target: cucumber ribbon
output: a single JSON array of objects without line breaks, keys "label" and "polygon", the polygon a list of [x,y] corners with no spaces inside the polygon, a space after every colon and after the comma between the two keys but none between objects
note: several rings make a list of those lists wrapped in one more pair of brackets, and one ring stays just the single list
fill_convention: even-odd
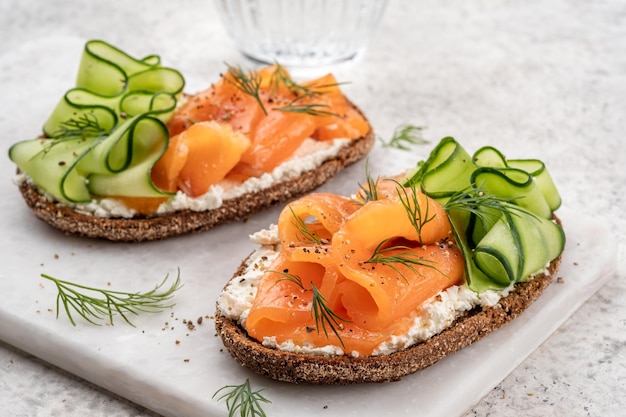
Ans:
[{"label": "cucumber ribbon", "polygon": [[[405,185],[417,188],[443,205],[451,222],[456,239],[465,257],[467,282],[470,288],[478,292],[490,289],[501,289],[526,279],[532,274],[540,272],[552,260],[559,256],[564,247],[565,237],[562,228],[552,220],[553,213],[561,204],[560,195],[545,165],[537,159],[524,159],[508,160],[494,147],[481,147],[472,157],[454,138],[448,137],[441,140],[426,161],[420,162],[415,170],[406,176]],[[480,204],[486,198],[492,198],[492,204]]]},{"label": "cucumber ribbon", "polygon": [[90,202],[93,195],[152,197],[167,195],[156,188],[150,179],[150,170],[167,149],[169,137],[165,124],[171,116],[184,86],[184,79],[176,69],[162,67],[159,56],[153,55],[138,60],[101,40],[93,40],[86,43],[81,59],[75,87],[65,93],[43,126],[46,139],[35,139],[18,142],[9,149],[9,156],[22,172],[31,178],[37,186],[58,201],[73,203]]}]

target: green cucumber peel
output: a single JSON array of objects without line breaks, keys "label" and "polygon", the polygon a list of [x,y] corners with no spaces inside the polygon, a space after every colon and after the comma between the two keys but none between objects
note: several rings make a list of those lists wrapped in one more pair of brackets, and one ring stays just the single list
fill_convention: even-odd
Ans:
[{"label": "green cucumber peel", "polygon": [[484,146],[476,151],[473,156],[472,159],[475,165],[479,167],[487,167],[502,168],[507,167],[507,162],[505,156],[497,149],[491,146]]},{"label": "green cucumber peel", "polygon": [[58,201],[69,203],[84,203],[92,201],[92,195],[107,196],[159,197],[172,195],[156,189],[150,178],[151,168],[167,149],[169,138],[166,126],[159,119],[146,115],[140,115],[130,119],[107,135],[85,138],[75,138],[58,142],[52,146],[48,143],[52,139],[36,139],[20,142],[12,146],[8,154],[27,177],[37,179],[37,186]]},{"label": "green cucumber peel", "polygon": [[88,113],[94,114],[104,128],[113,129],[125,117],[148,113],[156,115],[163,121],[167,121],[175,108],[177,97],[182,93],[184,86],[184,78],[177,70],[161,66],[159,57],[154,54],[142,59],[136,59],[108,43],[98,40],[92,40],[87,42],[82,55],[75,87],[69,90],[62,98],[44,125],[44,133],[49,137],[54,137],[61,123]]},{"label": "green cucumber peel", "polygon": [[467,233],[466,229],[470,213],[460,210],[452,210],[447,212],[451,223],[454,236],[457,243],[463,254],[465,269],[465,274],[468,286],[476,292],[483,292],[489,290],[499,290],[507,287],[510,283],[507,277],[499,274],[489,277],[476,266],[474,259],[471,255],[472,251],[472,246],[466,238]]},{"label": "green cucumber peel", "polygon": [[160,58],[154,54],[141,59],[134,58],[114,46],[99,40],[93,40],[86,43],[81,59],[75,87],[66,92],[44,124],[45,139],[34,139],[16,143],[9,151],[9,157],[38,187],[56,200],[67,203],[79,203],[91,201],[92,197],[119,196],[152,197],[171,195],[158,190],[152,182],[150,175],[151,168],[167,149],[169,135],[165,126],[176,106],[178,97],[184,89],[184,79],[177,70],[161,66]]},{"label": "green cucumber peel", "polygon": [[562,202],[559,192],[549,172],[542,161],[535,159],[517,159],[507,161],[509,167],[523,170],[529,173],[533,178],[538,187],[542,193],[551,210],[554,211],[558,209]]},{"label": "green cucumber peel", "polygon": [[427,195],[441,202],[445,202],[453,194],[459,190],[467,188],[470,184],[469,178],[474,168],[469,154],[451,137],[446,137],[441,140],[431,153],[427,160],[419,163],[417,170],[407,176],[404,182],[403,186],[419,186],[418,188]]},{"label": "green cucumber peel", "polygon": [[488,276],[492,276],[490,270],[506,269],[510,283],[516,283],[543,269],[549,261],[557,257],[561,253],[565,241],[562,228],[552,221],[535,215],[526,210],[515,210],[517,211],[506,212],[494,226],[476,246],[474,250],[473,258],[478,268]]},{"label": "green cucumber peel", "polygon": [[543,162],[537,159],[507,159],[500,151],[493,147],[489,146],[485,146],[476,151],[473,156],[474,164],[479,167],[502,168],[509,168],[522,170],[530,175],[543,195],[551,211],[557,210],[561,204],[561,198],[554,182]]},{"label": "green cucumber peel", "polygon": [[85,173],[86,183],[91,194],[102,196],[106,195],[132,197],[159,197],[173,195],[156,189],[150,178],[151,168],[165,152],[169,143],[169,138],[166,126],[159,119],[146,115],[139,115],[129,120],[115,131],[108,137],[93,147],[91,152],[81,162],[81,167]]},{"label": "green cucumber peel", "polygon": [[520,169],[504,167],[502,168],[480,167],[475,169],[470,178],[470,182],[474,187],[478,187],[498,197],[514,199],[516,204],[544,218],[552,218],[552,212],[546,199],[541,191],[538,187],[532,175]]},{"label": "green cucumber peel", "polygon": [[75,138],[58,143],[51,147],[48,143],[50,139],[35,139],[16,143],[9,150],[9,156],[16,164],[22,173],[26,174],[29,178],[38,178],[37,185],[39,189],[48,194],[58,201],[69,202],[87,202],[92,199],[84,184],[84,177],[76,172],[76,166],[80,159],[91,149],[97,138]]},{"label": "green cucumber peel", "polygon": [[552,220],[554,210],[560,206],[561,198],[545,166],[541,161],[529,159],[507,160],[500,151],[492,147],[482,147],[472,157],[452,138],[446,137],[434,148],[427,160],[419,162],[416,169],[408,173],[403,181],[404,185],[417,187],[424,193],[440,202],[448,214],[456,240],[464,256],[467,284],[475,291],[480,292],[490,289],[502,289],[542,270],[551,261],[560,255],[564,247],[565,237],[562,228]]}]

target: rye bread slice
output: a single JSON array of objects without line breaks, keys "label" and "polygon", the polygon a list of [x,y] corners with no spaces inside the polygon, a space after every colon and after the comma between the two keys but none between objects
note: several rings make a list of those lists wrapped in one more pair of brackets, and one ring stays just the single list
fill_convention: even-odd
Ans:
[{"label": "rye bread slice", "polygon": [[[544,291],[556,275],[561,261],[560,257],[551,262],[546,273],[535,276],[532,280],[517,284],[509,294],[492,307],[476,307],[459,318],[449,327],[434,337],[401,351],[388,355],[364,357],[336,356],[323,356],[292,353],[266,347],[248,336],[245,330],[234,321],[223,315],[218,307],[215,316],[215,327],[226,348],[237,362],[259,374],[276,380],[294,383],[327,384],[343,384],[396,381],[405,376],[426,368],[447,356],[477,341],[521,315]],[[242,274],[245,268],[245,260],[232,278],[232,280]]]},{"label": "rye bread slice", "polygon": [[156,240],[192,232],[200,232],[230,221],[245,219],[252,214],[268,208],[278,203],[287,201],[311,191],[325,183],[343,169],[365,157],[370,151],[375,141],[375,133],[371,127],[366,136],[354,140],[316,169],[304,172],[301,176],[274,184],[268,188],[224,201],[222,206],[216,209],[203,211],[193,211],[188,209],[157,216],[139,216],[131,218],[103,218],[75,211],[70,207],[48,199],[32,184],[26,181],[20,184],[19,189],[27,205],[39,219],[68,234],[84,237],[104,239],[114,241],[136,242]]}]

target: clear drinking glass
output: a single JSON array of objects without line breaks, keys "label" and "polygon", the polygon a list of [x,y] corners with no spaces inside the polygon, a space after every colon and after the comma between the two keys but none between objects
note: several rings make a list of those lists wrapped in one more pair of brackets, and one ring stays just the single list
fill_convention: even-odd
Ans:
[{"label": "clear drinking glass", "polygon": [[252,60],[266,64],[277,62],[287,67],[299,68],[327,66],[351,60],[363,52],[368,42],[378,27],[386,7],[387,0],[215,0],[216,8],[227,31],[243,54]]}]

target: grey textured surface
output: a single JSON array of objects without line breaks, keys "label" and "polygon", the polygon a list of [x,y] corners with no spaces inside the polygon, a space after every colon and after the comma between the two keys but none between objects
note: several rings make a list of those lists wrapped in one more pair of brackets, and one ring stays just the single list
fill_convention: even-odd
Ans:
[{"label": "grey textured surface", "polygon": [[[464,416],[542,416],[546,415],[599,416],[624,415],[626,382],[626,204],[624,200],[626,147],[623,134],[626,129],[626,2],[615,0],[586,1],[580,0],[529,1],[515,0],[422,1],[414,2],[392,0],[376,37],[360,61],[336,71],[338,78],[352,81],[344,91],[364,110],[380,135],[390,135],[394,127],[404,122],[426,126],[425,135],[433,141],[450,134],[471,148],[490,143],[517,157],[531,156],[543,158],[553,174],[567,205],[586,215],[609,218],[618,255],[616,277],[577,311],[556,333]],[[43,43],[52,36],[104,39],[131,52],[156,51],[188,77],[190,91],[201,88],[202,79],[211,79],[224,62],[243,62],[218,24],[209,0],[105,2],[11,0],[0,3],[0,62],[20,62],[20,67],[0,67],[0,86],[44,70],[54,72],[54,62],[39,62],[38,57],[26,55],[30,44]],[[149,412],[5,345],[0,344],[0,414],[10,416],[151,416]],[[45,115],[34,115],[8,102],[0,116],[3,145],[15,141],[23,123],[39,124]],[[36,77],[24,81],[24,94],[37,98]],[[76,51],[60,51],[64,57],[75,59]]]}]

